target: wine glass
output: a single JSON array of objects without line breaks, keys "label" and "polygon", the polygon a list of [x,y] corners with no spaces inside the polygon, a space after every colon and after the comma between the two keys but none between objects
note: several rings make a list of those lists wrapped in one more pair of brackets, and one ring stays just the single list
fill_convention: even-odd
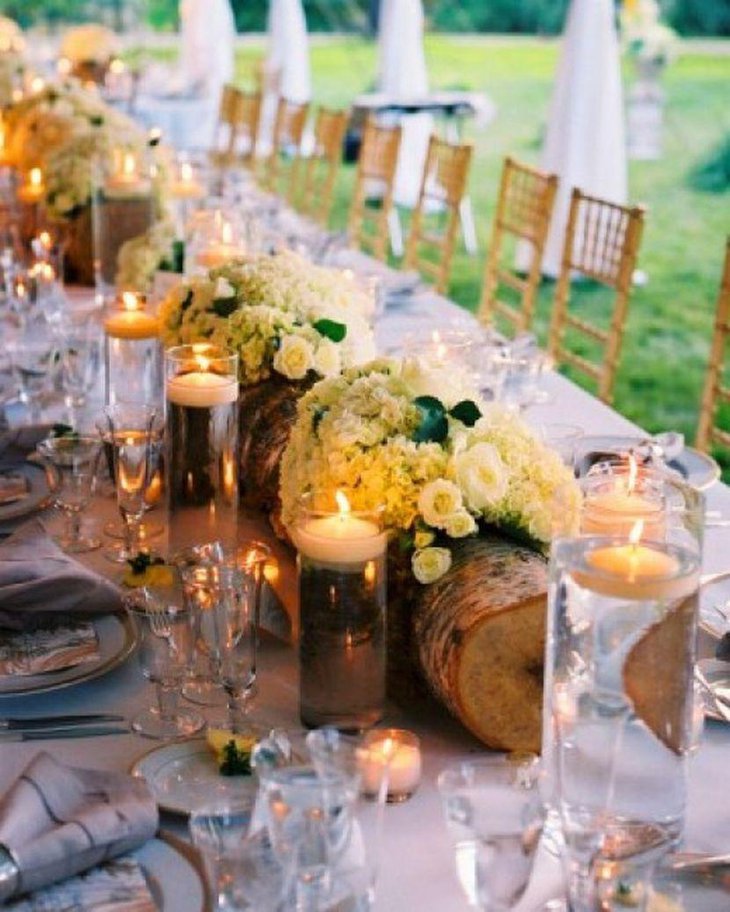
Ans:
[{"label": "wine glass", "polygon": [[124,538],[119,546],[113,547],[106,553],[107,558],[119,564],[134,558],[140,551],[150,551],[140,536],[140,523],[146,508],[145,495],[156,468],[156,448],[159,438],[159,425],[155,408],[133,404],[116,404],[105,408],[106,433],[101,436],[104,443],[110,450],[118,505],[124,524]]},{"label": "wine glass", "polygon": [[54,492],[55,505],[65,514],[65,530],[58,538],[59,545],[68,553],[83,553],[100,547],[100,539],[81,535],[81,517],[93,494],[100,450],[100,445],[97,437],[73,435],[45,439],[37,446],[41,459],[49,465],[56,480]]},{"label": "wine glass", "polygon": [[98,328],[91,319],[83,319],[74,315],[65,325],[61,333],[61,380],[64,392],[65,403],[69,411],[70,423],[74,426],[80,409],[85,405],[88,395],[94,386],[99,373],[101,358],[101,341]]},{"label": "wine glass", "polygon": [[437,779],[446,821],[455,849],[457,874],[470,906],[485,912],[509,912],[521,898],[527,886],[542,829],[543,815],[538,793],[539,759],[533,754],[514,754],[458,763],[444,770]]},{"label": "wine glass", "polygon": [[28,406],[30,413],[30,423],[36,424],[41,422],[43,400],[48,390],[50,378],[54,367],[57,345],[57,341],[52,328],[42,313],[35,312],[22,318],[20,330],[8,349],[12,367],[19,385],[21,401]]},{"label": "wine glass", "polygon": [[189,710],[180,710],[177,705],[180,682],[184,677],[190,657],[191,645],[189,610],[173,602],[174,589],[167,593],[158,593],[146,588],[139,588],[124,597],[124,606],[134,621],[139,634],[138,657],[144,676],[156,685],[157,705],[142,711],[130,722],[134,731],[150,738],[163,739],[189,736],[200,730],[205,723],[201,715]]}]

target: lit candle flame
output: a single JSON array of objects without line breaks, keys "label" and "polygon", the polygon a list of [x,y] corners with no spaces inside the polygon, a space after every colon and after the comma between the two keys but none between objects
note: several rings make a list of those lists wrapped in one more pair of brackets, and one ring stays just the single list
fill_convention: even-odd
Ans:
[{"label": "lit candle flame", "polygon": [[188,183],[192,183],[193,174],[193,170],[192,165],[188,162],[184,162],[181,164],[180,173],[181,181]]},{"label": "lit candle flame", "polygon": [[227,221],[224,221],[221,228],[221,239],[222,243],[227,244],[231,244],[233,239],[233,232],[231,223]]},{"label": "lit candle flame", "polygon": [[638,520],[633,526],[629,535],[629,540],[631,547],[629,558],[629,565],[628,580],[632,583],[635,581],[637,573],[639,556],[638,551],[638,543],[642,536],[644,528],[644,520]]},{"label": "lit candle flame", "polygon": [[140,302],[136,293],[128,291],[122,292],[122,303],[125,310],[126,311],[130,312],[139,310]]},{"label": "lit candle flame", "polygon": [[350,504],[345,494],[338,489],[335,494],[335,499],[337,503],[340,514],[342,516],[349,514],[351,509]]},{"label": "lit candle flame", "polygon": [[210,368],[210,360],[202,355],[196,355],[195,359],[196,365],[199,370],[203,372],[208,372]]},{"label": "lit candle flame", "polygon": [[120,74],[124,72],[126,68],[123,61],[117,58],[117,59],[112,60],[109,66],[110,71],[115,74]]},{"label": "lit candle flame", "polygon": [[125,152],[122,161],[122,173],[129,178],[135,176],[137,167],[136,162],[136,157],[133,152]]},{"label": "lit candle flame", "polygon": [[640,541],[644,530],[644,520],[637,520],[634,524],[629,535],[629,541],[634,547]]},{"label": "lit candle flame", "polygon": [[50,251],[52,244],[52,240],[51,236],[49,232],[45,230],[39,233],[38,240],[40,245],[45,251]]},{"label": "lit candle flame", "polygon": [[42,171],[40,167],[35,167],[30,170],[29,177],[29,182],[31,186],[36,187],[40,187],[42,184]]},{"label": "lit candle flame", "polygon": [[31,84],[31,91],[34,93],[39,93],[44,90],[46,84],[44,78],[37,76],[32,79]]},{"label": "lit candle flame", "polygon": [[627,488],[627,492],[630,494],[634,492],[638,476],[638,465],[634,454],[630,453],[628,455],[628,467]]}]

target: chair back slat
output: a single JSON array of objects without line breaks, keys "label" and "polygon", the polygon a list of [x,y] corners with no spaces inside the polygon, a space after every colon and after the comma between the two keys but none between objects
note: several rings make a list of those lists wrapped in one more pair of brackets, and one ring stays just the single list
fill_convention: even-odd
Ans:
[{"label": "chair back slat", "polygon": [[295,102],[282,97],[278,100],[273,132],[271,149],[264,162],[262,182],[264,187],[273,192],[279,192],[290,202],[297,186],[301,155],[301,147],[310,106],[308,102]]},{"label": "chair back slat", "polygon": [[304,168],[303,185],[297,200],[297,209],[326,227],[329,218],[333,199],[335,184],[342,156],[342,148],[348,120],[348,112],[320,107],[316,117],[314,133],[314,147],[311,153],[306,159]]},{"label": "chair back slat", "polygon": [[222,90],[217,123],[211,157],[214,164],[225,167],[238,163],[249,164],[254,160],[259,127],[262,98],[260,92],[246,92],[226,83]]},{"label": "chair back slat", "polygon": [[703,390],[698,427],[695,444],[698,449],[706,453],[713,443],[730,449],[730,429],[721,427],[718,420],[718,406],[730,403],[730,388],[723,382],[726,363],[725,355],[730,331],[730,237],[728,237],[726,247],[722,277],[717,301],[714,327],[709,361]]}]

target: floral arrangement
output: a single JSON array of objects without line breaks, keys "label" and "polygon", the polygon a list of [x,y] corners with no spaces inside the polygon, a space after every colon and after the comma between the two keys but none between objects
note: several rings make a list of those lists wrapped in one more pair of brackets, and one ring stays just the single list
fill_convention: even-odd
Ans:
[{"label": "floral arrangement", "polygon": [[658,0],[624,0],[621,12],[621,24],[623,41],[629,55],[638,62],[665,66],[675,57],[677,48],[677,35],[671,28],[660,21],[661,12]]},{"label": "floral arrangement", "polygon": [[[115,148],[127,148],[141,154],[148,142],[147,134],[130,118],[107,105],[97,94],[70,81],[51,85],[10,107],[5,116],[7,131],[7,151],[10,162],[25,173],[34,167],[42,167],[46,191],[45,206],[51,217],[63,219],[71,216],[90,200],[92,185],[92,173],[95,161],[110,159]],[[166,171],[162,167],[158,171],[158,190],[161,196]]]},{"label": "floral arrangement", "polygon": [[341,369],[366,362],[374,356],[374,342],[371,329],[363,316],[369,302],[337,271],[314,265],[292,251],[274,255],[259,255],[214,269],[171,290],[159,309],[164,343],[170,345],[210,340],[240,354],[240,383],[251,385],[277,374],[292,381],[337,375]]},{"label": "floral arrangement", "polygon": [[118,40],[114,32],[104,26],[91,23],[72,28],[65,32],[61,41],[60,54],[74,64],[93,64],[104,65],[108,64],[118,51]]},{"label": "floral arrangement", "polygon": [[21,81],[26,67],[24,55],[25,49],[25,41],[21,29],[13,20],[0,15],[0,107],[6,107],[12,102],[13,90]]},{"label": "floral arrangement", "polygon": [[120,287],[140,290],[148,287],[161,263],[170,253],[175,236],[175,229],[171,220],[164,218],[158,221],[144,234],[125,242],[121,247],[118,254],[118,270],[115,281]]},{"label": "floral arrangement", "polygon": [[0,16],[0,55],[11,52],[22,55],[26,45],[22,30],[18,24],[11,18],[4,16]]},{"label": "floral arrangement", "polygon": [[444,574],[451,565],[450,541],[478,534],[487,525],[542,546],[549,541],[557,511],[578,514],[579,494],[574,478],[555,452],[547,447],[518,416],[494,404],[486,405],[471,393],[468,379],[451,370],[451,385],[444,385],[444,377],[416,358],[403,361],[379,360],[317,383],[299,402],[298,415],[282,460],[280,492],[283,524],[291,529],[296,521],[298,499],[304,492],[342,489],[354,509],[368,510],[384,503],[384,525],[398,532],[401,546],[411,553],[412,572],[421,583],[430,583]]}]

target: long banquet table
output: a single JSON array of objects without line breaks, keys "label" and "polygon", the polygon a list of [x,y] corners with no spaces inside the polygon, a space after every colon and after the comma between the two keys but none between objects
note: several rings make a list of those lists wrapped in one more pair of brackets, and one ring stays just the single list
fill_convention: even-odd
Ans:
[{"label": "long banquet table", "polygon": [[[385,861],[379,875],[376,908],[382,912],[404,912],[410,910],[453,912],[468,908],[456,878],[452,852],[442,817],[434,778],[447,763],[485,750],[467,732],[436,707],[408,712],[390,706],[385,722],[414,730],[421,736],[424,756],[424,773],[421,787],[411,801],[386,809],[382,857]],[[726,782],[730,759],[730,726],[708,720],[701,747],[691,763],[686,847],[694,851],[723,852],[730,851],[730,823]],[[122,712],[129,717],[152,700],[152,688],[143,679],[134,656],[105,677],[46,695],[0,699],[0,715],[99,711]],[[37,750],[44,748],[68,763],[123,771],[156,743],[132,735],[46,742],[42,745],[19,743],[0,746],[0,793],[5,789]],[[590,434],[636,434],[634,425],[555,372],[544,381],[550,401],[528,410],[527,419],[537,422],[574,422]],[[268,636],[263,643],[260,667],[260,695],[256,711],[270,723],[290,727],[298,727],[297,656],[293,646]],[[378,343],[383,350],[393,347],[409,331],[441,327],[471,319],[455,303],[428,293],[398,307],[388,308],[377,326]],[[709,529],[706,542],[706,571],[730,569],[730,550],[726,546],[728,530]],[[708,508],[730,518],[730,489],[718,483],[708,492]],[[115,514],[111,498],[98,499],[89,513],[99,524]],[[186,835],[185,821],[163,816],[162,827]],[[97,554],[89,560],[98,569],[111,573],[119,571]],[[291,597],[291,564],[281,576],[285,601]],[[58,521],[48,512],[50,525]],[[701,646],[709,652],[709,640]],[[284,565],[288,558],[279,550]]]}]

